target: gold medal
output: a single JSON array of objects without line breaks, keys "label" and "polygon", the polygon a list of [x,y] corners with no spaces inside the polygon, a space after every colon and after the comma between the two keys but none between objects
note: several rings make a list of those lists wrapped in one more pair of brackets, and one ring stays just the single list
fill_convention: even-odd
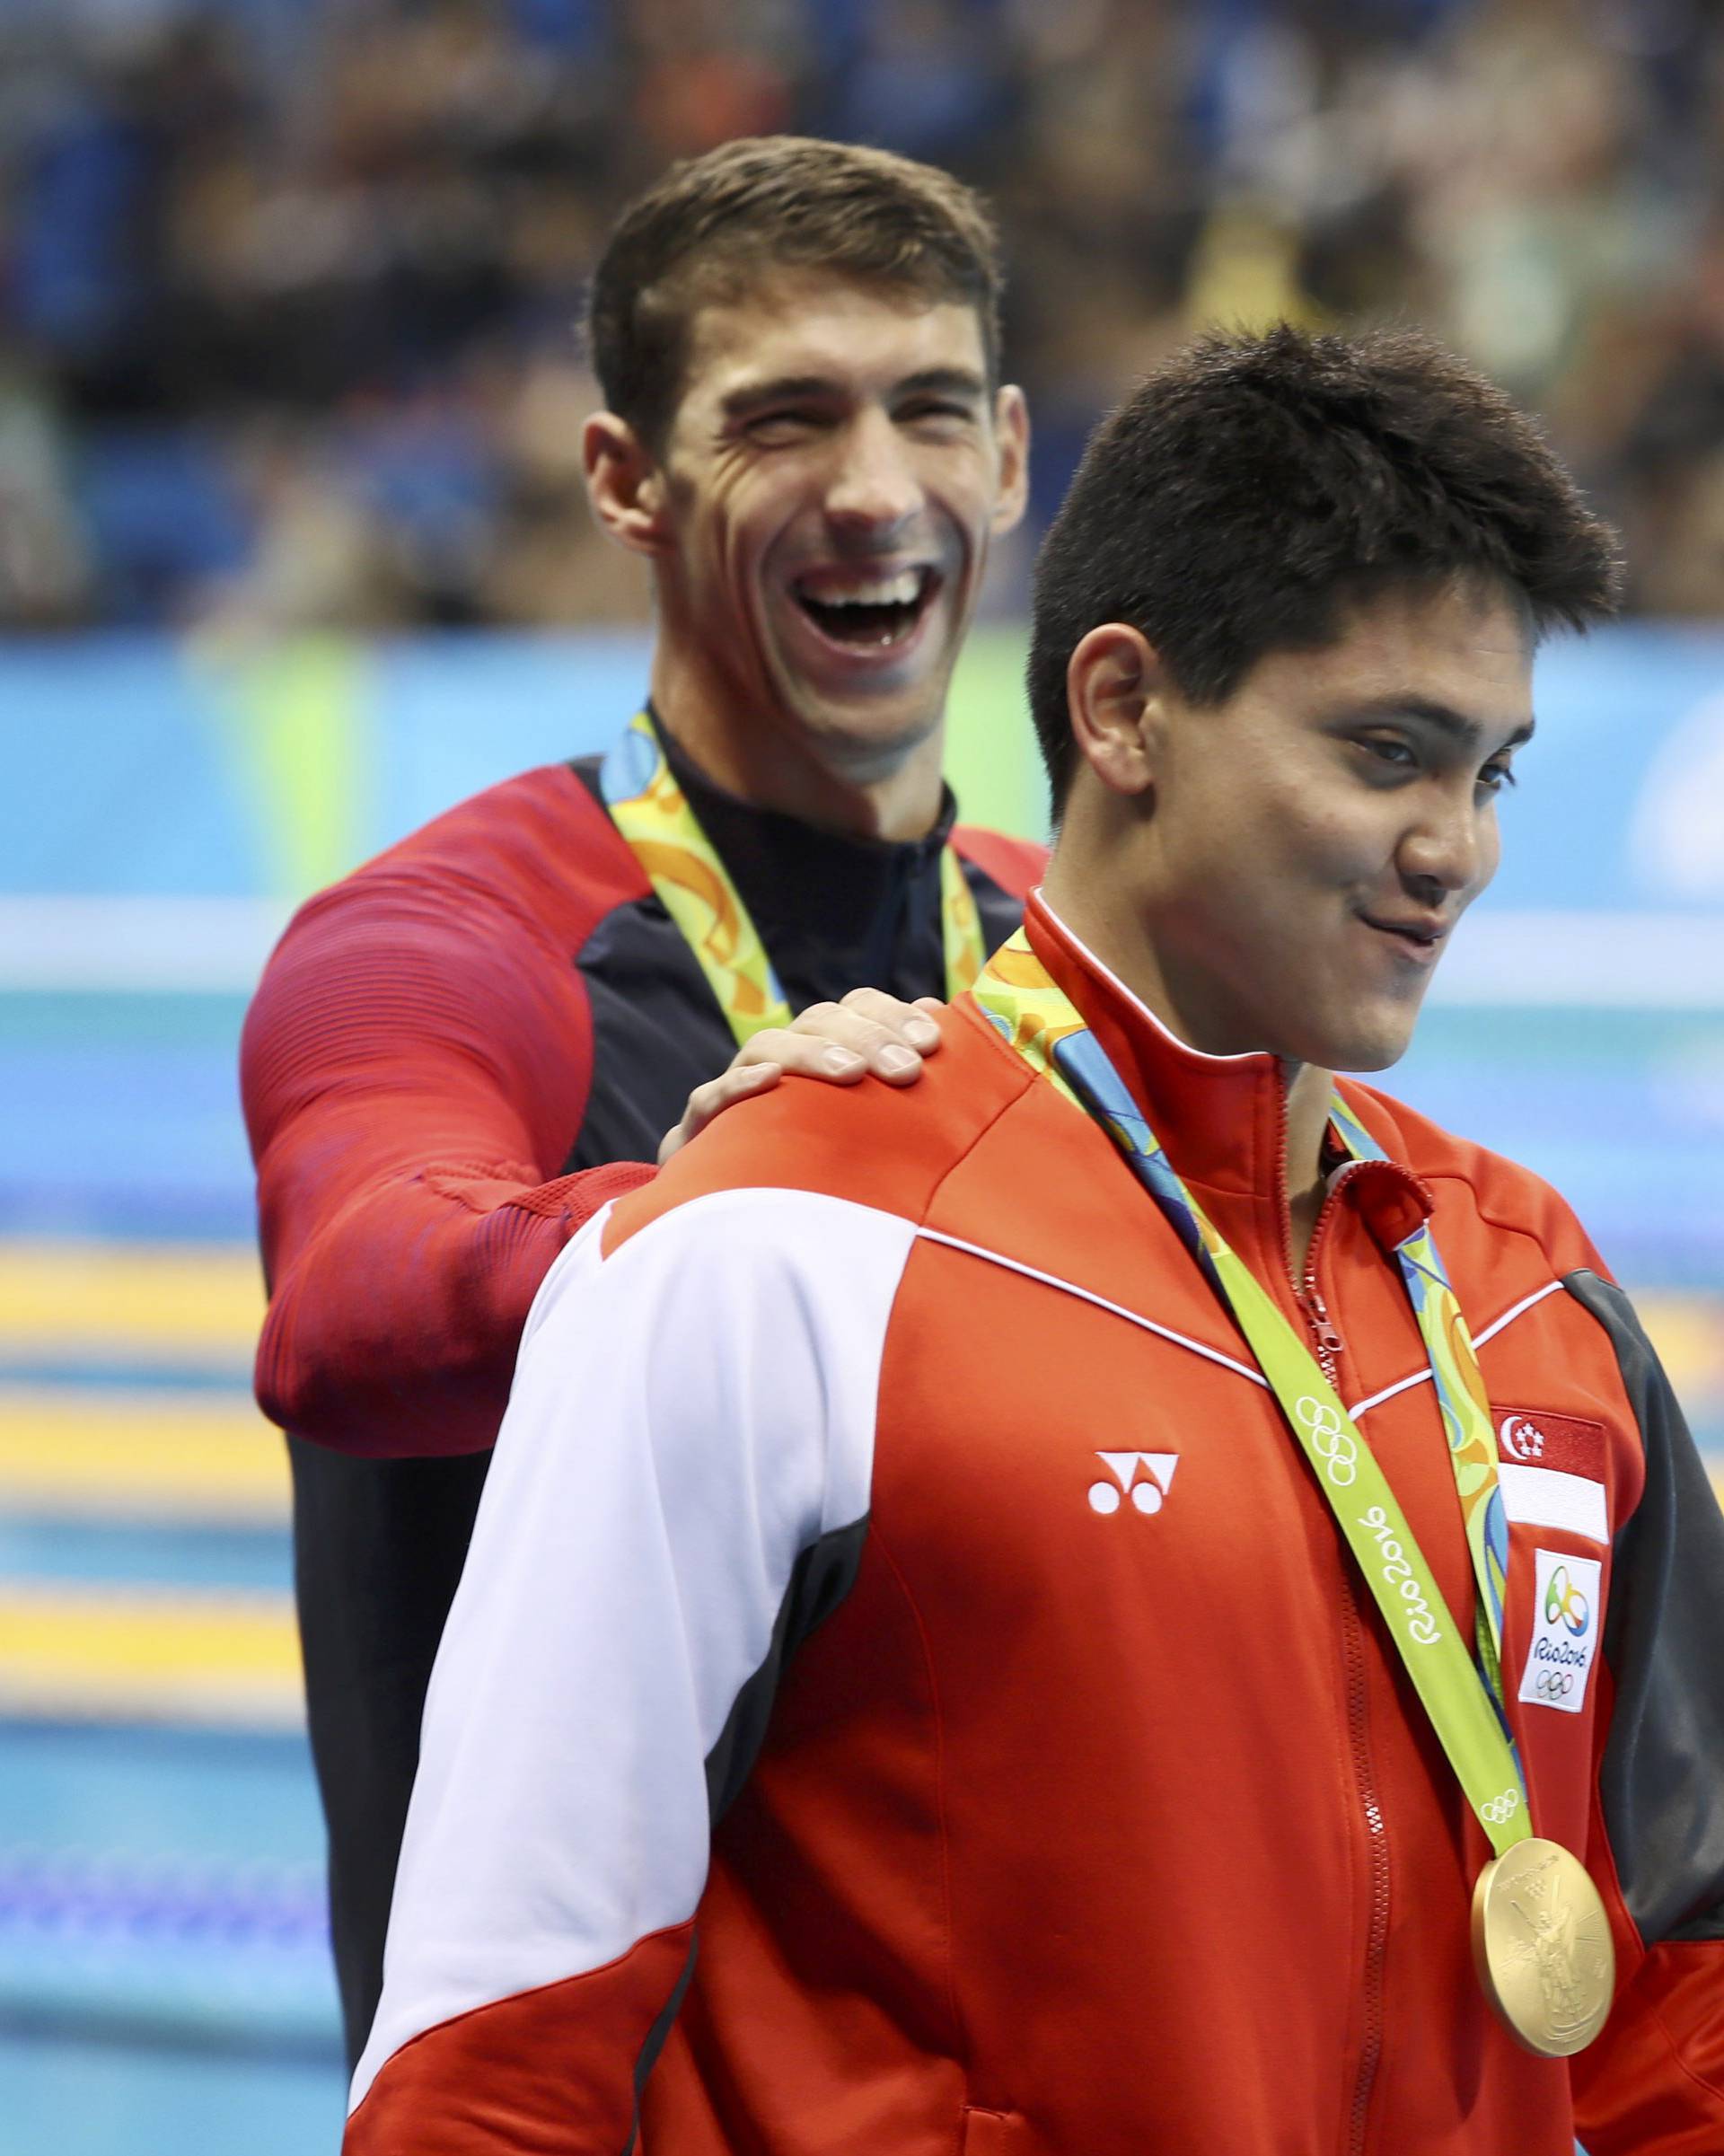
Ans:
[{"label": "gold medal", "polygon": [[1601,1896],[1580,1861],[1557,1843],[1527,1836],[1488,1864],[1477,1880],[1471,1915],[1473,1957],[1481,1985],[1500,2019],[1524,2047],[1544,2057],[1565,2057],[1582,2050],[1601,2030],[1613,2002],[1614,1949]]}]

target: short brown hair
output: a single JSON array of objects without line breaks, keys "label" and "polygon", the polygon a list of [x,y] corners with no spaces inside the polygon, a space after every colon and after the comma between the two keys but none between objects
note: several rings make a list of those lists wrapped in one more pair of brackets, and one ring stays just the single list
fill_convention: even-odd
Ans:
[{"label": "short brown hair", "polygon": [[1002,273],[997,229],[981,198],[947,173],[884,151],[796,136],[740,138],[677,164],[623,214],[610,235],[591,282],[587,316],[588,348],[607,405],[655,446],[662,443],[681,391],[690,318],[702,300],[732,294],[749,277],[778,267],[819,269],[934,303],[954,301],[972,306],[978,317],[990,385],[998,385]]},{"label": "short brown hair", "polygon": [[1140,629],[1189,701],[1211,706],[1228,699],[1257,661],[1275,649],[1322,647],[1341,632],[1346,606],[1392,585],[1431,585],[1459,575],[1496,584],[1522,604],[1535,637],[1559,627],[1580,629],[1614,611],[1622,576],[1615,534],[1591,512],[1537,426],[1482,374],[1429,337],[1410,330],[1312,337],[1284,322],[1262,334],[1212,332],[1166,361],[1096,431],[1037,559],[1028,697],[1058,814],[1078,759],[1068,714],[1067,675],[1071,653],[1092,627],[1118,620]]}]

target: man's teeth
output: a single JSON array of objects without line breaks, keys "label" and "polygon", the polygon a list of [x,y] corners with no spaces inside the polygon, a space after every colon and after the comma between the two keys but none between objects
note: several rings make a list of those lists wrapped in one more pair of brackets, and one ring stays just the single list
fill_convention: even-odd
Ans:
[{"label": "man's teeth", "polygon": [[840,585],[823,583],[816,588],[804,588],[802,595],[823,606],[866,606],[914,605],[922,594],[924,573],[918,569],[907,569],[890,576],[854,580]]}]

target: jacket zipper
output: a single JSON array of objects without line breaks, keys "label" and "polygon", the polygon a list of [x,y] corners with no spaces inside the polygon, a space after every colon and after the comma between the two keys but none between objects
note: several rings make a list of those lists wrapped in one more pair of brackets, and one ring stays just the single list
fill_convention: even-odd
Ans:
[{"label": "jacket zipper", "polygon": [[1356,1784],[1367,1826],[1370,1879],[1370,1903],[1364,1970],[1364,2020],[1347,2143],[1349,2156],[1364,2156],[1370,2099],[1380,2062],[1383,2031],[1383,1999],[1390,1896],[1390,1862],[1386,1823],[1376,1786],[1368,1738],[1367,1673],[1357,1592],[1350,1574],[1343,1574],[1342,1621],[1350,1736]]},{"label": "jacket zipper", "polygon": [[[1341,1624],[1349,1735],[1356,1791],[1366,1830],[1369,1873],[1369,1903],[1364,1968],[1363,2028],[1348,2128],[1348,2156],[1364,2156],[1371,2098],[1380,2063],[1383,2032],[1383,1999],[1390,1902],[1390,1862],[1385,1818],[1376,1783],[1368,1738],[1368,1701],[1362,1627],[1355,1583],[1343,1555]],[[1339,1196],[1339,1175],[1327,1190],[1310,1236],[1303,1278],[1296,1272],[1292,1259],[1290,1203],[1286,1170],[1287,1113],[1285,1086],[1280,1099],[1279,1174],[1280,1203],[1279,1212],[1284,1268],[1311,1336],[1314,1354],[1331,1386],[1338,1390],[1338,1362],[1345,1343],[1323,1299],[1317,1279],[1317,1264],[1324,1235]]]},{"label": "jacket zipper", "polygon": [[1326,1194],[1313,1230],[1303,1283],[1296,1283],[1296,1290],[1313,1340],[1314,1352],[1331,1386],[1338,1390],[1338,1359],[1344,1351],[1344,1340],[1332,1320],[1317,1283],[1317,1257],[1322,1236],[1337,1198],[1333,1190]]},{"label": "jacket zipper", "polygon": [[1344,1341],[1331,1318],[1317,1283],[1317,1261],[1323,1236],[1338,1200],[1338,1184],[1328,1188],[1313,1227],[1303,1280],[1295,1268],[1292,1254],[1290,1205],[1286,1170],[1287,1115],[1285,1085],[1280,1094],[1278,1171],[1279,1203],[1278,1216],[1283,1267],[1311,1337],[1313,1351],[1330,1386],[1338,1389],[1338,1359],[1344,1351]]}]

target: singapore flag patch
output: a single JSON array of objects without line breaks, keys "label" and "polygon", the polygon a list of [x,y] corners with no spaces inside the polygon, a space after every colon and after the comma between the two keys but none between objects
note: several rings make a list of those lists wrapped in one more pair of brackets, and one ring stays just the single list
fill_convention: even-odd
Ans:
[{"label": "singapore flag patch", "polygon": [[1518,1694],[1521,1702],[1574,1714],[1583,1712],[1601,1630],[1601,1562],[1536,1548],[1535,1623],[1531,1644]]}]

